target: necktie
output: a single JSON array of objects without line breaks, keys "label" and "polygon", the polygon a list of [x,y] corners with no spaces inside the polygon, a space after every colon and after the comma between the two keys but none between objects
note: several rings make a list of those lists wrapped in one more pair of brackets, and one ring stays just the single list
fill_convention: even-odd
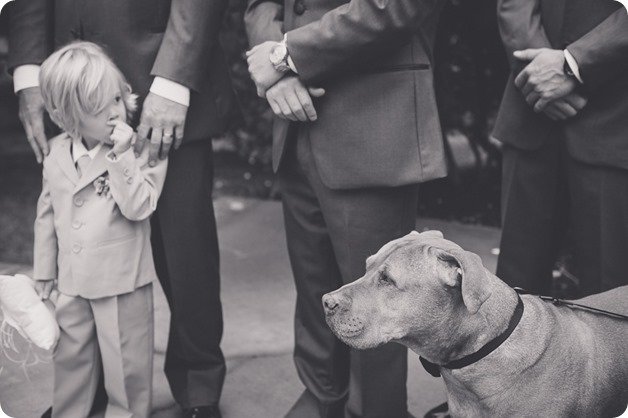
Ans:
[{"label": "necktie", "polygon": [[82,174],[87,172],[87,169],[91,161],[91,157],[89,155],[85,154],[78,159],[76,163],[76,167],[79,178],[83,175]]}]

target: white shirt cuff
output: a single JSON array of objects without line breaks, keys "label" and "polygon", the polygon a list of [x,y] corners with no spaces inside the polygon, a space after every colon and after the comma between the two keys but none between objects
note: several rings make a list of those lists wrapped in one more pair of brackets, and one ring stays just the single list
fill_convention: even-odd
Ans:
[{"label": "white shirt cuff", "polygon": [[287,61],[288,65],[292,71],[296,74],[298,74],[297,68],[296,67],[291,57],[289,56],[288,55]]},{"label": "white shirt cuff", "polygon": [[151,92],[170,100],[188,107],[190,102],[190,92],[189,88],[170,80],[157,76],[156,75],[150,88]]},{"label": "white shirt cuff", "polygon": [[27,64],[16,67],[13,74],[14,92],[16,93],[24,89],[32,87],[39,87],[39,78],[40,66],[33,64]]},{"label": "white shirt cuff", "polygon": [[564,49],[564,56],[567,63],[574,75],[581,84],[583,84],[583,81],[580,75],[579,68],[577,62],[570,52],[566,49]]}]

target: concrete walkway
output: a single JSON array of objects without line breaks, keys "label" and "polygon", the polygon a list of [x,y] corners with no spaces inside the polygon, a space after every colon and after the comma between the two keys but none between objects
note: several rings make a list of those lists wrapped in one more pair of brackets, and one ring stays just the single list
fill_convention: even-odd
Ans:
[{"label": "concrete walkway", "polygon": [[[297,377],[292,361],[293,333],[292,323],[295,298],[295,292],[287,255],[280,203],[276,202],[235,198],[220,198],[215,201],[221,249],[222,291],[225,327],[222,347],[227,358],[228,371],[221,403],[224,418],[281,418],[304,388]],[[36,352],[41,362],[23,367],[0,354],[0,404],[7,415],[14,418],[37,418],[50,403],[52,383],[50,353]],[[480,255],[489,269],[494,270],[496,258],[492,251],[499,244],[499,230],[428,219],[417,219],[417,230],[437,229],[464,248]],[[161,368],[167,339],[168,309],[161,289],[157,288],[155,296],[156,336],[154,418],[178,418],[180,413],[171,396]],[[442,381],[431,377],[421,367],[417,356],[409,353],[410,365],[408,387],[410,412],[419,418],[432,407],[444,401],[445,395]],[[30,267],[0,263],[0,274],[30,273]],[[8,347],[3,349],[13,357],[22,358]],[[30,356],[26,362],[33,362],[35,356]]]}]

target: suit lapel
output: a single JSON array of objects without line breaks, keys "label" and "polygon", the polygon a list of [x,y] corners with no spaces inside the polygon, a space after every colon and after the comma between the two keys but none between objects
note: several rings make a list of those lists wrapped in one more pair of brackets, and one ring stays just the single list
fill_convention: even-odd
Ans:
[{"label": "suit lapel", "polygon": [[107,170],[106,160],[105,157],[111,148],[107,145],[103,145],[98,152],[87,168],[87,171],[80,178],[74,190],[74,193],[78,192],[86,186],[90,184]]},{"label": "suit lapel", "polygon": [[68,137],[60,142],[59,147],[53,148],[54,151],[50,155],[57,163],[61,169],[71,182],[75,185],[78,183],[79,179],[72,157],[71,152],[71,139]]}]

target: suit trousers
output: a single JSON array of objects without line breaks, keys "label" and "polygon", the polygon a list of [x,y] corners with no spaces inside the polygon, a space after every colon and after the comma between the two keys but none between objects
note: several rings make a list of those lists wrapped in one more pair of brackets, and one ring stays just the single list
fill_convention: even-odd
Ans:
[{"label": "suit trousers", "polygon": [[153,360],[154,342],[153,291],[151,283],[126,294],[90,300],[77,296],[60,294],[56,306],[56,316],[60,329],[60,338],[54,352],[53,418],[88,417],[99,382],[104,372],[104,383],[108,398],[104,418],[150,417],[152,394]]},{"label": "suit trousers", "polygon": [[298,374],[306,389],[286,416],[290,418],[407,418],[407,349],[393,342],[375,349],[361,351],[351,349],[337,339],[326,325],[321,299],[323,295],[362,276],[365,272],[365,260],[387,242],[404,235],[415,228],[418,186],[383,187],[348,190],[331,190],[322,183],[314,161],[307,132],[303,130],[288,137],[288,146],[278,173],[279,182],[282,198],[288,250],[297,291],[294,360]]},{"label": "suit trousers", "polygon": [[534,293],[549,294],[553,265],[568,233],[569,241],[567,246],[574,262],[569,267],[578,279],[581,297],[628,284],[628,277],[625,273],[623,258],[628,247],[628,171],[616,168],[597,166],[576,161],[570,154],[562,137],[557,134],[537,150],[521,150],[505,144],[503,152],[502,217],[502,235],[496,275],[512,286],[520,286]]},{"label": "suit trousers", "polygon": [[220,295],[219,252],[215,217],[212,198],[213,177],[212,145],[210,139],[185,143],[177,150],[170,151],[168,171],[163,190],[155,213],[151,221],[152,231],[151,241],[157,274],[168,301],[171,313],[170,329],[165,364],[165,373],[175,400],[184,408],[217,404],[220,398],[226,372],[225,360],[220,345],[223,329],[222,309]]}]

